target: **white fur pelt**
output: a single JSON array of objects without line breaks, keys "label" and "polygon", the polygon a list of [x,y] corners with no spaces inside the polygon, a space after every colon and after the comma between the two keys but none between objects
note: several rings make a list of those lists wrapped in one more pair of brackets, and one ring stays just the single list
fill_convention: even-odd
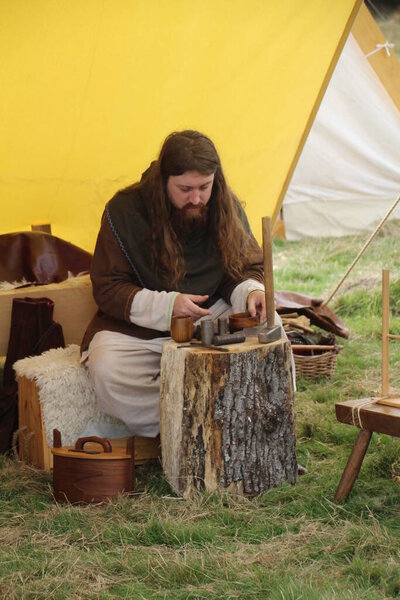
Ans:
[{"label": "white fur pelt", "polygon": [[18,288],[23,286],[32,285],[30,281],[29,283],[24,277],[22,280],[18,281],[11,282],[5,281],[0,281],[0,291],[8,291],[12,289]]},{"label": "white fur pelt", "polygon": [[89,423],[107,423],[122,424],[118,420],[102,413],[98,409],[93,384],[85,367],[80,364],[80,354],[78,345],[71,344],[65,348],[50,349],[39,356],[28,357],[14,363],[13,367],[18,377],[25,377],[36,382],[45,428],[47,445],[52,446],[52,437],[54,427],[60,431],[63,445],[72,445],[84,430],[86,430]]}]

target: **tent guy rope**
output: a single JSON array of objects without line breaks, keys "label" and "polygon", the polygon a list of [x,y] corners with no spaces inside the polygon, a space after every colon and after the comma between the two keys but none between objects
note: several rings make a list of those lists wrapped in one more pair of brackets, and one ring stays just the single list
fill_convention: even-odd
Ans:
[{"label": "tent guy rope", "polygon": [[323,302],[321,306],[327,306],[332,299],[335,295],[349,274],[371,242],[382,227],[393,211],[396,207],[400,200],[400,194],[394,203],[378,225],[362,248],[357,256],[349,267],[344,275],[328,298],[328,299]]}]

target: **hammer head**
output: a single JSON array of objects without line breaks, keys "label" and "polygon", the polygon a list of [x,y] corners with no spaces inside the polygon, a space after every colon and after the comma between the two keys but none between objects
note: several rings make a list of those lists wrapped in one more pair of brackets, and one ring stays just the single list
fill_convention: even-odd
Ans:
[{"label": "hammer head", "polygon": [[274,342],[282,338],[281,325],[275,326],[263,329],[258,335],[258,339],[259,343],[265,344]]}]

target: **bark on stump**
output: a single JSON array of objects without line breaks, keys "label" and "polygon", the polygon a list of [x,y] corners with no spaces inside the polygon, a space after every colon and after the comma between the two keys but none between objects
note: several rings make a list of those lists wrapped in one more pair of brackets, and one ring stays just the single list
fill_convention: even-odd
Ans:
[{"label": "bark on stump", "polygon": [[255,495],[276,486],[284,480],[295,484],[297,473],[293,383],[290,344],[284,340],[269,344],[259,344],[256,337],[250,337],[245,343],[230,346],[229,354],[202,348],[180,348],[173,340],[164,345],[161,363],[160,416],[162,455],[164,473],[175,492],[184,497],[189,497],[194,491],[223,489],[237,493]]}]

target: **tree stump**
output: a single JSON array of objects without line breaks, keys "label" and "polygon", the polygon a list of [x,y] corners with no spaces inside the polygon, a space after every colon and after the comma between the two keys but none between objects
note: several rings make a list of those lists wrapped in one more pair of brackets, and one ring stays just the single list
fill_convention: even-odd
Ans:
[{"label": "tree stump", "polygon": [[180,348],[173,340],[164,345],[161,363],[160,424],[163,467],[165,474],[175,493],[188,498],[194,491],[221,489],[241,494],[256,495],[285,481],[295,484],[297,476],[293,380],[290,343],[284,340],[269,344],[259,344],[256,336],[251,336],[242,344],[231,345],[227,353],[201,347]]}]

